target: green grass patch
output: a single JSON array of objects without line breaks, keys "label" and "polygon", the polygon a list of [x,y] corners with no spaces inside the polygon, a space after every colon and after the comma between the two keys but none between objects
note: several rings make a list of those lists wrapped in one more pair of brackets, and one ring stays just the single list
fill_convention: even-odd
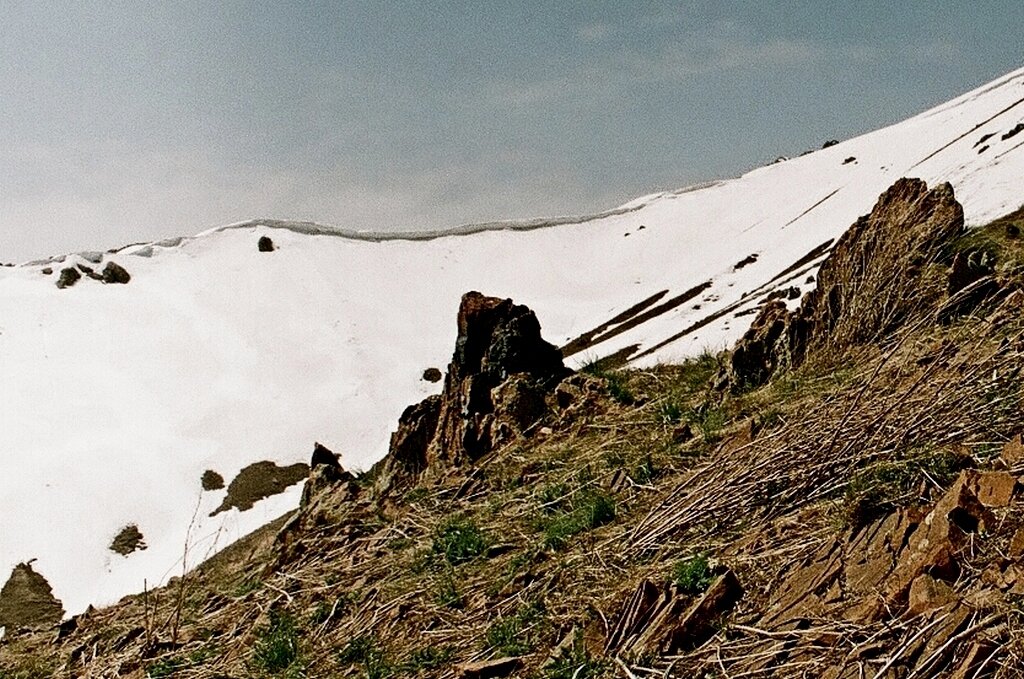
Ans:
[{"label": "green grass patch", "polygon": [[338,659],[342,664],[350,666],[358,666],[362,669],[365,679],[386,679],[396,674],[396,668],[391,662],[386,651],[372,638],[364,635],[351,640],[346,645],[339,653]]},{"label": "green grass patch", "polygon": [[544,535],[544,546],[553,549],[562,549],[572,537],[613,521],[616,515],[616,504],[614,498],[603,492],[587,488],[564,500],[562,508],[556,510],[540,522]]},{"label": "green grass patch", "polygon": [[539,604],[531,603],[518,609],[514,614],[496,619],[488,628],[486,635],[486,646],[494,651],[500,656],[520,656],[531,652],[536,646],[539,640],[539,628],[545,617],[543,608]]},{"label": "green grass patch", "polygon": [[955,453],[943,450],[929,450],[923,452],[917,451],[905,458],[876,463],[858,472],[847,485],[839,518],[842,526],[858,527],[889,512],[894,508],[906,504],[914,499],[914,494],[923,480],[944,487],[949,485],[963,467],[964,459]]},{"label": "green grass patch", "polygon": [[285,612],[271,611],[269,624],[257,631],[257,640],[253,650],[252,664],[258,669],[272,675],[281,674],[292,677],[302,676],[304,666],[301,659],[299,639],[300,632],[292,616]]},{"label": "green grass patch", "polygon": [[491,542],[488,537],[471,519],[456,516],[448,519],[436,528],[433,536],[432,553],[441,556],[452,566],[470,561],[484,554]]},{"label": "green grass patch", "polygon": [[463,596],[459,590],[454,577],[454,573],[451,568],[447,568],[437,577],[434,587],[434,602],[443,607],[457,609],[463,607]]},{"label": "green grass patch", "polygon": [[683,593],[694,595],[700,594],[707,590],[714,578],[713,572],[707,554],[699,553],[675,562],[672,573],[673,581]]}]

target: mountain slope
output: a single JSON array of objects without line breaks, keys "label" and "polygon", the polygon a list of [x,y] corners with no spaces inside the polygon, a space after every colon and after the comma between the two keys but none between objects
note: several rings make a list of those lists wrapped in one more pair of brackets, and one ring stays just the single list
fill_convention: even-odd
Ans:
[{"label": "mountain slope", "polygon": [[[344,233],[316,225],[260,221],[216,229],[192,238],[128,247],[100,258],[90,255],[0,269],[0,497],[5,519],[0,548],[0,574],[31,558],[71,614],[91,603],[105,603],[176,573],[185,550],[192,563],[296,505],[299,487],[256,503],[253,509],[208,516],[224,500],[224,490],[201,491],[200,476],[209,468],[229,480],[251,462],[303,462],[316,439],[341,452],[346,467],[365,468],[385,453],[389,432],[403,407],[440,387],[421,378],[425,368],[444,366],[456,332],[451,322],[462,293],[471,289],[514,298],[536,310],[548,339],[574,349],[570,363],[616,354],[640,367],[725,347],[741,335],[764,297],[777,288],[790,298],[813,287],[813,273],[832,242],[900,176],[952,182],[970,224],[979,224],[1019,207],[1024,154],[1024,69],[897,125],[729,180],[639,199],[609,213],[588,218],[496,225],[416,238]],[[79,264],[98,269],[115,260],[132,274],[128,285],[104,285],[87,277],[65,290],[53,285],[61,269]],[[136,523],[149,548],[123,557],[107,549],[117,532]],[[258,252],[257,239],[271,237],[275,251]]]}]

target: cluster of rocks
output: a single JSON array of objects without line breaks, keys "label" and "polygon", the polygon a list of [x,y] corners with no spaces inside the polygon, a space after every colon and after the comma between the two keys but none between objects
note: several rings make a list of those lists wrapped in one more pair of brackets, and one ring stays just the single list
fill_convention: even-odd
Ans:
[{"label": "cluster of rocks", "polygon": [[[72,267],[70,266],[62,268],[55,285],[60,289],[72,287],[84,277],[99,281],[105,284],[127,284],[131,279],[129,272],[123,267],[115,262],[109,260],[99,273],[93,268],[81,262]],[[45,275],[49,275],[53,273],[52,269],[48,267],[42,270]]]}]

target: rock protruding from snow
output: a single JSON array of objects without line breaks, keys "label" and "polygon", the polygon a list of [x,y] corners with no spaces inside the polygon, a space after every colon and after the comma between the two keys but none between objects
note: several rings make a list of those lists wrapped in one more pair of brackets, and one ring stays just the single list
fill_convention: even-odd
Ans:
[{"label": "rock protruding from snow", "polygon": [[272,252],[276,249],[274,244],[271,238],[267,236],[261,236],[258,241],[257,246],[259,252]]},{"label": "rock protruding from snow", "polygon": [[545,397],[571,371],[564,366],[560,350],[542,338],[540,324],[532,310],[509,299],[487,297],[475,291],[463,295],[458,314],[458,334],[454,354],[445,377],[443,392],[406,409],[392,438],[388,455],[378,468],[378,489],[389,488],[402,479],[411,480],[430,467],[440,464],[456,466],[477,460],[505,441],[528,430],[546,410]]},{"label": "rock protruding from snow", "polygon": [[76,269],[72,267],[66,267],[61,270],[56,285],[59,289],[63,289],[71,287],[77,283],[82,277],[80,272]]},{"label": "rock protruding from snow", "polygon": [[733,353],[730,380],[733,387],[762,385],[778,368],[801,365],[809,353],[869,343],[882,338],[928,309],[946,294],[945,277],[935,275],[934,265],[947,266],[952,242],[964,232],[964,213],[948,182],[930,190],[922,180],[903,178],[883,193],[869,215],[859,218],[840,239],[819,270],[817,288],[806,295],[799,308],[790,313],[776,304],[766,305]]},{"label": "rock protruding from snow", "polygon": [[102,281],[107,284],[126,284],[131,280],[131,276],[125,268],[113,261],[108,261],[102,272]]},{"label": "rock protruding from snow", "polygon": [[18,564],[0,591],[0,626],[12,630],[23,628],[46,628],[60,621],[64,613],[63,607],[60,601],[54,597],[51,587],[45,578],[34,570],[30,562]]}]

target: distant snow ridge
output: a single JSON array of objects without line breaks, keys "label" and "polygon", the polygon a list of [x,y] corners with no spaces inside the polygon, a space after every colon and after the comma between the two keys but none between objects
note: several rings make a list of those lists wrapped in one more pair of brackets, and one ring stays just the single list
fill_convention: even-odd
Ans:
[{"label": "distant snow ridge", "polygon": [[[768,295],[781,296],[791,307],[813,285],[816,269],[837,237],[901,176],[952,182],[970,225],[984,223],[1021,206],[1024,159],[1024,73],[1022,69],[902,123],[728,180],[643,197],[605,213],[584,217],[493,223],[420,234],[355,233],[313,223],[260,220],[211,229],[195,237],[132,245],[111,253],[85,253],[0,270],[0,504],[6,519],[0,542],[0,580],[23,562],[47,579],[69,615],[159,583],[180,570],[186,543],[189,566],[296,505],[301,486],[210,516],[226,499],[225,483],[203,485],[204,472],[214,472],[230,484],[244,468],[278,469],[306,461],[315,440],[342,454],[346,468],[366,468],[385,453],[388,437],[404,407],[440,390],[441,384],[423,379],[425,369],[448,364],[459,298],[470,290],[514,299],[536,311],[547,339],[562,345],[570,363],[616,354],[636,366],[675,360],[734,343]],[[66,290],[55,287],[58,268],[84,266],[100,269],[114,261],[132,274],[128,285],[106,285],[87,277]],[[148,547],[123,556],[108,549],[125,526],[135,526]],[[272,251],[259,251],[258,239],[272,238]]]}]

